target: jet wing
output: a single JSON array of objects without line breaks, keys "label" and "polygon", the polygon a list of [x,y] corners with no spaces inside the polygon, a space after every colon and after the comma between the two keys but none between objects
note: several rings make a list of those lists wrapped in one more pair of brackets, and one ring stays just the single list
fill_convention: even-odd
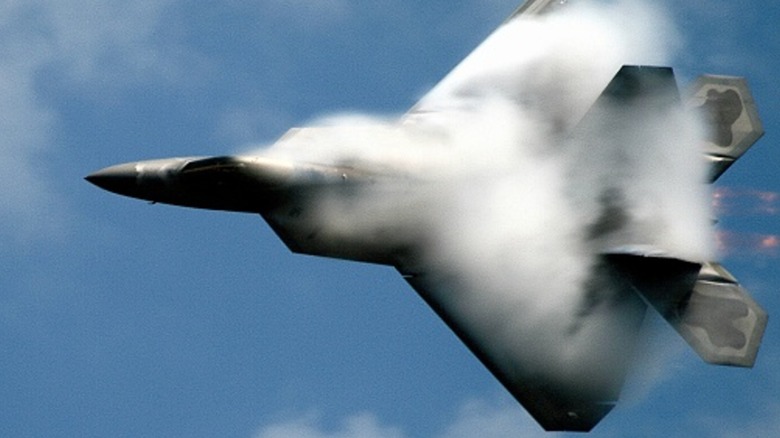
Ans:
[{"label": "jet wing", "polygon": [[524,285],[517,284],[509,290],[498,289],[492,284],[472,285],[458,272],[447,267],[406,260],[396,267],[406,280],[543,428],[549,431],[589,431],[612,409],[616,402],[632,359],[636,341],[647,307],[636,291],[630,272],[623,270],[627,266],[642,266],[646,282],[641,286],[658,289],[667,288],[684,290],[692,287],[700,265],[670,258],[638,256],[629,254],[606,254],[601,256],[580,291],[580,301],[576,313],[568,315],[553,313],[542,319],[532,316],[527,309],[530,304],[524,298]]}]

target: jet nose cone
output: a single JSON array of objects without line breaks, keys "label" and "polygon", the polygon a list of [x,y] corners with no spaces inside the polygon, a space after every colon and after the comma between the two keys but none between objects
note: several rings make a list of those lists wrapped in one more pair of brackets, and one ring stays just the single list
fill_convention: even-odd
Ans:
[{"label": "jet nose cone", "polygon": [[138,172],[135,163],[127,163],[104,168],[85,177],[87,181],[103,189],[119,194],[132,196],[135,192],[138,186]]},{"label": "jet nose cone", "polygon": [[111,192],[130,197],[156,202],[165,202],[172,203],[177,198],[182,196],[181,192],[182,188],[177,180],[181,168],[193,158],[172,158],[167,159],[150,160],[121,164],[108,167],[89,175],[85,179],[96,186]]}]

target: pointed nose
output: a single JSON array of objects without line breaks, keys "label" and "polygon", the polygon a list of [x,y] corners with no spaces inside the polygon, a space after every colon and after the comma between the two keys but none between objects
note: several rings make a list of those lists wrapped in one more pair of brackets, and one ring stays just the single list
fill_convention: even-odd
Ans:
[{"label": "pointed nose", "polygon": [[171,158],[165,159],[134,162],[111,166],[88,175],[85,179],[91,183],[103,189],[122,195],[157,202],[164,202],[168,198],[176,195],[177,176],[181,168],[194,158]]},{"label": "pointed nose", "polygon": [[137,191],[139,184],[139,172],[136,163],[126,163],[108,167],[95,172],[85,177],[87,181],[105,190],[113,192],[118,194],[132,196]]}]

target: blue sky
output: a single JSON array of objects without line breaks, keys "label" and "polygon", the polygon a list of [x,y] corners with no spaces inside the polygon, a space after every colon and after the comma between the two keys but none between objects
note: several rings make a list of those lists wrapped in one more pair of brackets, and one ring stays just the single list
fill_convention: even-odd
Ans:
[{"label": "blue sky", "polygon": [[[223,154],[278,138],[286,129],[325,114],[347,110],[383,114],[401,114],[495,28],[520,2],[513,0],[454,1],[232,0],[216,3],[179,0],[7,0],[0,3],[0,259],[3,267],[0,284],[0,436],[295,437],[392,437],[541,436],[540,429],[391,268],[291,255],[259,217],[148,205],[102,192],[81,180],[86,174],[111,164],[159,157]],[[659,318],[650,318],[645,357],[626,387],[624,400],[595,430],[592,436],[780,436],[780,376],[775,365],[780,358],[780,331],[772,318],[780,312],[778,253],[755,247],[762,237],[780,234],[776,213],[780,151],[775,145],[780,126],[780,35],[775,30],[780,4],[752,1],[700,0],[668,4],[685,42],[674,66],[682,83],[704,73],[747,76],[768,134],[717,183],[739,195],[719,225],[735,237],[723,261],[771,315],[756,367],[750,371],[705,366]]]}]

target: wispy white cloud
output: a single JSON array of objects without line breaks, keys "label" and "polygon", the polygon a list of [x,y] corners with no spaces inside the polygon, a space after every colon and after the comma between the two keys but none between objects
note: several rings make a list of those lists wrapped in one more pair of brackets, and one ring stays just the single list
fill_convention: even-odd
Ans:
[{"label": "wispy white cloud", "polygon": [[57,1],[40,0],[37,20],[53,49],[52,58],[74,81],[88,81],[92,84],[124,86],[142,81],[159,80],[178,84],[186,81],[192,72],[188,70],[195,57],[177,42],[173,34],[177,24],[173,15],[176,0],[143,0],[134,2],[86,0]]},{"label": "wispy white cloud", "polygon": [[54,52],[46,42],[45,37],[30,30],[30,9],[19,3],[4,4],[0,20],[0,75],[0,159],[0,197],[3,201],[0,207],[0,217],[5,226],[0,229],[4,238],[23,239],[50,229],[51,221],[45,212],[46,206],[52,205],[55,199],[44,176],[45,165],[41,159],[53,137],[52,133],[56,119],[56,114],[39,101],[36,95],[34,77],[38,69]]},{"label": "wispy white cloud", "polygon": [[248,145],[255,145],[259,142],[276,140],[273,138],[267,138],[269,132],[279,135],[292,126],[294,122],[293,118],[279,110],[273,111],[258,104],[251,107],[246,106],[228,109],[221,114],[217,120],[216,135],[230,143],[242,147]]},{"label": "wispy white cloud", "polygon": [[[492,401],[484,399],[476,399],[463,403],[450,423],[433,436],[440,438],[469,438],[473,437],[494,438],[524,437],[529,438],[553,438],[560,435],[545,432],[515,403],[507,399]],[[405,438],[410,435],[399,427],[385,425],[372,413],[362,413],[349,416],[337,422],[340,426],[333,428],[325,427],[325,422],[321,416],[310,414],[262,426],[252,438]]]},{"label": "wispy white cloud", "polygon": [[350,0],[319,0],[315,1],[305,0],[264,0],[262,7],[267,8],[270,13],[289,19],[291,23],[295,23],[305,28],[314,29],[320,29],[324,26],[334,24],[350,17],[353,10]]},{"label": "wispy white cloud", "polygon": [[[546,432],[515,402],[507,398],[482,398],[463,402],[449,423],[432,436],[436,438],[512,438],[516,437],[533,438],[551,438],[573,436],[567,433]],[[311,413],[263,425],[258,429],[252,438],[406,438],[417,435],[412,431],[405,430],[400,426],[385,423],[373,413],[364,412],[339,419],[325,418],[321,415]],[[695,435],[722,438],[752,437],[765,438],[780,436],[780,404],[770,402],[761,409],[757,409],[752,416],[739,415],[733,418],[705,416],[695,413],[688,413],[683,422],[685,429],[670,436],[688,436]],[[643,422],[631,428],[630,433],[635,436],[659,436],[652,422]],[[601,437],[625,436],[627,430],[619,428],[614,427],[599,427],[591,433]],[[334,423],[338,426],[327,426]]]},{"label": "wispy white cloud", "polygon": [[482,399],[469,401],[463,404],[453,422],[440,434],[438,438],[465,438],[478,436],[483,438],[524,437],[528,438],[541,437],[554,438],[557,434],[544,432],[519,405],[513,402],[493,402]]},{"label": "wispy white cloud", "polygon": [[47,95],[41,93],[40,81],[42,77],[61,79],[64,87],[74,87],[80,93],[86,89],[95,95],[149,81],[182,82],[188,61],[186,51],[158,38],[158,34],[164,30],[163,21],[173,0],[144,0],[136,2],[88,0],[27,0],[3,2],[0,6],[0,140],[0,215],[4,225],[0,231],[2,237],[23,241],[40,236],[49,238],[61,231],[63,218],[68,216],[63,194],[58,192],[50,175],[49,159],[56,151],[60,116]]},{"label": "wispy white cloud", "polygon": [[314,414],[305,415],[301,417],[264,426],[255,434],[253,438],[401,438],[405,436],[399,429],[381,425],[373,414],[364,413],[346,417],[337,428],[329,429],[324,426],[320,417]]},{"label": "wispy white cloud", "polygon": [[[670,9],[676,12],[683,21],[685,31],[688,35],[688,46],[684,56],[677,60],[677,64],[698,73],[703,69],[713,69],[716,74],[760,76],[767,80],[775,75],[764,60],[767,53],[773,53],[780,49],[780,36],[775,30],[774,14],[768,10],[759,8],[752,4],[735,2],[724,0],[695,0],[686,2],[667,2]],[[756,39],[762,41],[761,50],[756,50],[746,45],[746,41]],[[694,58],[686,55],[694,50],[701,55]]]},{"label": "wispy white cloud", "polygon": [[780,405],[776,402],[772,401],[760,409],[753,411],[752,415],[746,415],[743,413],[737,417],[730,416],[724,417],[701,417],[696,420],[697,424],[706,435],[718,438],[740,438],[744,437],[767,438],[772,438],[780,436]]}]

